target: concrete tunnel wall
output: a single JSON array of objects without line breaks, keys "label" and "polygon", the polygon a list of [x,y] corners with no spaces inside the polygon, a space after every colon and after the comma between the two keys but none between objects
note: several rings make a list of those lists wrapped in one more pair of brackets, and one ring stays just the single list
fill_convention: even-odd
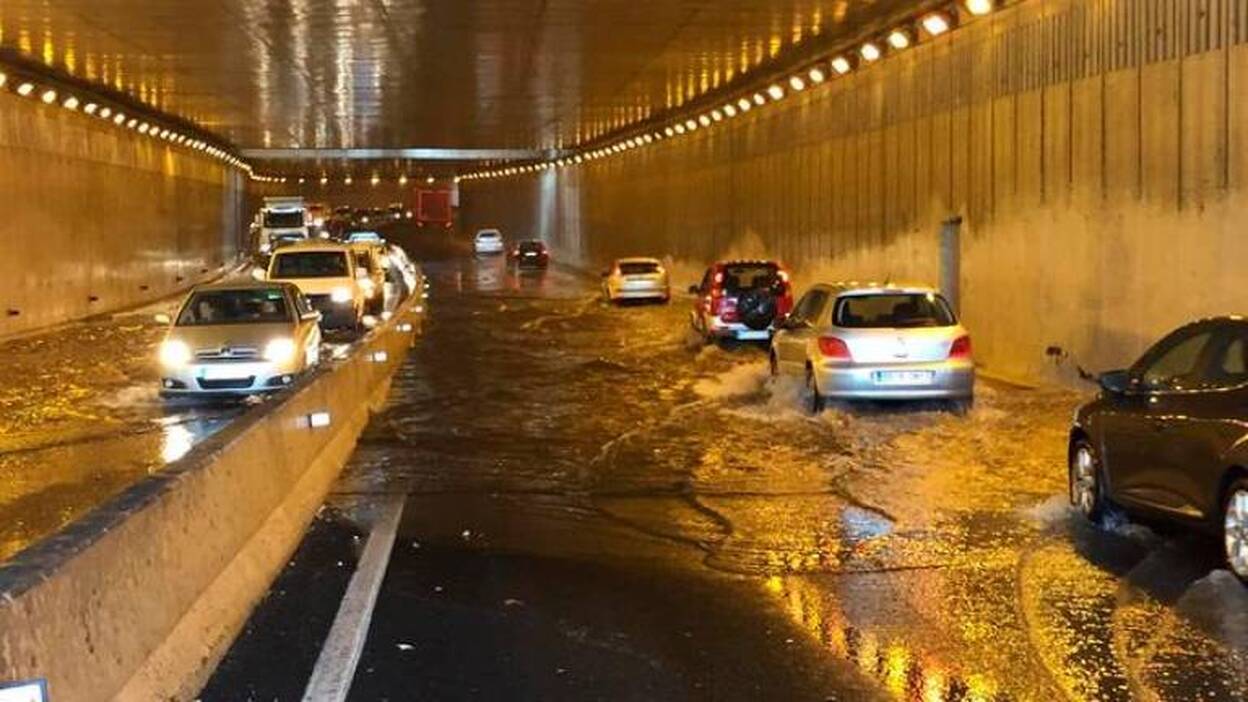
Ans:
[{"label": "concrete tunnel wall", "polygon": [[168,295],[210,275],[237,259],[243,239],[247,194],[245,175],[212,159],[83,114],[8,93],[0,93],[0,243],[0,337],[135,305]]},{"label": "concrete tunnel wall", "polygon": [[940,281],[939,228],[943,219],[961,215],[961,312],[975,339],[977,360],[992,373],[1032,380],[1071,379],[1069,360],[1060,369],[1044,350],[1057,344],[1090,369],[1124,366],[1163,332],[1196,316],[1248,312],[1248,290],[1240,281],[1248,240],[1241,232],[1248,210],[1248,6],[1246,0],[1026,0],[941,38],[710,129],[580,166],[501,180],[464,182],[463,211],[466,228],[498,224],[511,236],[541,235],[563,256],[594,267],[618,255],[673,254],[682,288],[704,263],[725,255],[775,255],[794,267],[799,282],[848,278]]}]

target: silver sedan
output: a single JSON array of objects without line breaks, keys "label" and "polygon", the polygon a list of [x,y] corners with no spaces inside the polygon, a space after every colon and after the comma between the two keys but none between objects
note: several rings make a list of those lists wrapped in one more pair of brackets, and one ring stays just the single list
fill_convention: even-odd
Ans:
[{"label": "silver sedan", "polygon": [[622,258],[615,261],[610,268],[603,272],[603,297],[611,303],[626,300],[647,299],[665,302],[670,299],[670,286],[668,273],[659,260],[652,258]]},{"label": "silver sedan", "polygon": [[804,376],[812,412],[820,411],[828,398],[882,400],[942,399],[952,401],[959,412],[967,411],[973,402],[975,373],[969,333],[957,320],[946,299],[934,288],[840,284],[814,286],[804,295],[778,329],[770,350],[771,373]]}]

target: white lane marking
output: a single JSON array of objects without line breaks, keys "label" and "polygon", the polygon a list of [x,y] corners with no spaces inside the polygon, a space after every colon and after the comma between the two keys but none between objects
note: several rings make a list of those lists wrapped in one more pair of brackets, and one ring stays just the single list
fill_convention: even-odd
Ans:
[{"label": "white lane marking", "polygon": [[405,501],[405,494],[391,495],[382,503],[378,519],[366,543],[356,571],[352,576],[329,633],[321,650],[302,699],[306,702],[341,702],[346,699],[367,637],[374,608],[388,563]]}]

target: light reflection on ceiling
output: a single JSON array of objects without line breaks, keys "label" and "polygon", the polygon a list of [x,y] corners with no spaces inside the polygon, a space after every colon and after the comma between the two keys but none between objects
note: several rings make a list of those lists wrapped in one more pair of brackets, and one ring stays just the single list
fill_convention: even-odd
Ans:
[{"label": "light reflection on ceiling", "polygon": [[328,148],[420,146],[459,148],[557,148],[592,139],[666,109],[679,107],[774,58],[801,51],[806,43],[851,35],[867,23],[916,6],[912,0],[370,0],[6,0],[0,4],[0,48],[88,80],[114,87],[149,105],[194,121],[245,148]]}]

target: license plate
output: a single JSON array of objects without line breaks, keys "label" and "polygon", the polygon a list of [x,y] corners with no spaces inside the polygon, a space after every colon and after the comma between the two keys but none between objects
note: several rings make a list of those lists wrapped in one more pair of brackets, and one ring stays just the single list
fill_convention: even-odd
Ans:
[{"label": "license plate", "polygon": [[252,375],[249,368],[243,366],[223,365],[205,366],[202,371],[202,378],[208,380],[233,380],[246,378]]},{"label": "license plate", "polygon": [[736,336],[738,340],[765,340],[770,338],[770,333],[766,330],[761,330],[757,331],[753,330],[741,331],[737,332]]},{"label": "license plate", "polygon": [[528,253],[524,253],[525,257],[536,257],[537,255],[536,253],[530,252],[526,252]]},{"label": "license plate", "polygon": [[895,386],[930,385],[934,382],[934,372],[930,371],[879,371],[874,374],[874,381],[876,385]]}]

